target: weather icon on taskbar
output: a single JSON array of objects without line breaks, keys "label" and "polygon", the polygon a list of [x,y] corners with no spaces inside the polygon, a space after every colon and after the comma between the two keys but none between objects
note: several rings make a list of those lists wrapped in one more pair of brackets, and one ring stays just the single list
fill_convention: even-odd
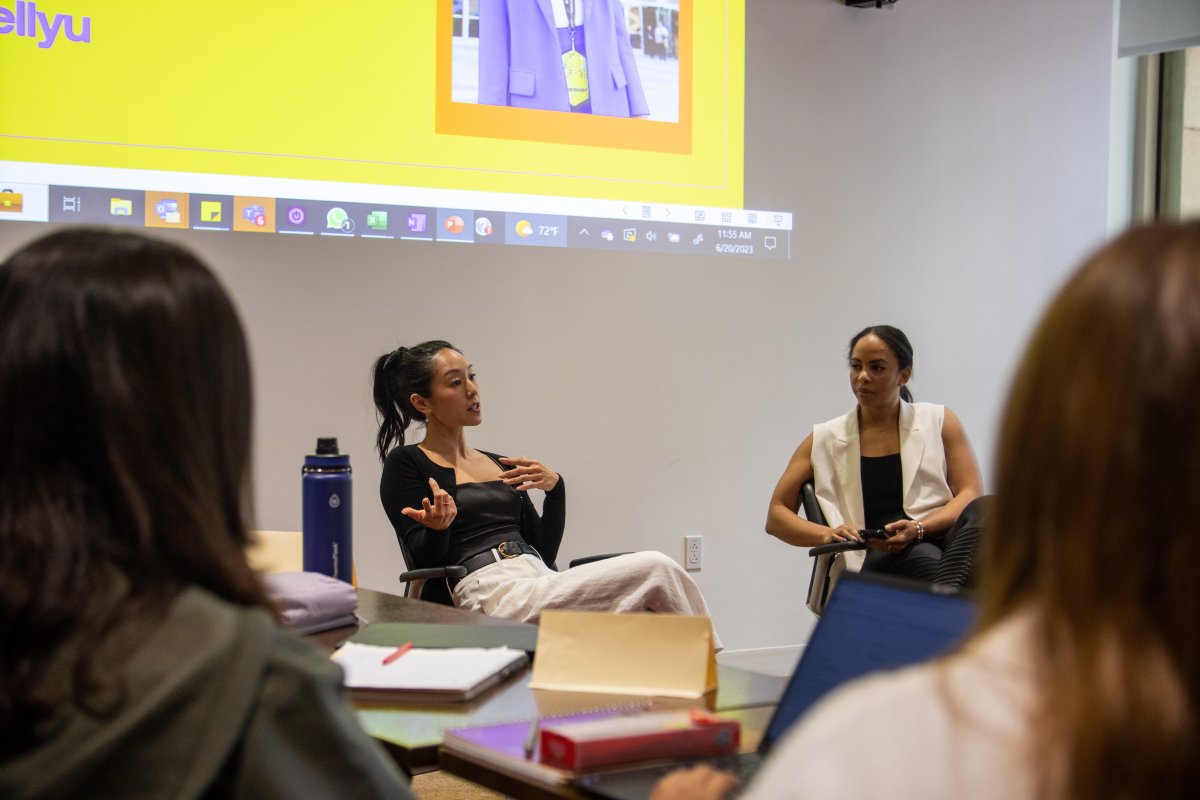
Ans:
[{"label": "weather icon on taskbar", "polygon": [[533,233],[533,229],[531,223],[527,220],[522,219],[517,222],[515,226],[515,231],[517,235],[523,238],[530,237]]}]

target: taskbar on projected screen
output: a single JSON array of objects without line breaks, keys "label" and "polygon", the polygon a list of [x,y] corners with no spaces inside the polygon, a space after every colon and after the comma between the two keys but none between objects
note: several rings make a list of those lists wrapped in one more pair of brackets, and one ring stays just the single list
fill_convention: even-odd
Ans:
[{"label": "taskbar on projected screen", "polygon": [[318,200],[149,191],[72,186],[0,184],[0,219],[125,226],[141,228],[231,231],[301,236],[591,249],[616,252],[648,252],[784,260],[791,258],[791,214],[717,209],[685,209],[647,205],[625,206],[624,218]]}]

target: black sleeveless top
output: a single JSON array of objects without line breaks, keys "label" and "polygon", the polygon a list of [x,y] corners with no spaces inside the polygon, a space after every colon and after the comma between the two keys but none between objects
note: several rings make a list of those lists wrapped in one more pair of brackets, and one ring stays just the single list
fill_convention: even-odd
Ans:
[{"label": "black sleeveless top", "polygon": [[860,464],[865,526],[869,529],[882,529],[886,524],[902,519],[908,519],[903,507],[903,479],[900,453],[875,457],[860,456]]},{"label": "black sleeveless top", "polygon": [[483,482],[458,483],[455,499],[457,511],[454,523],[455,528],[454,547],[458,551],[455,555],[459,561],[508,541],[525,542],[520,529],[521,515],[521,503],[519,494],[510,486],[499,480]]}]

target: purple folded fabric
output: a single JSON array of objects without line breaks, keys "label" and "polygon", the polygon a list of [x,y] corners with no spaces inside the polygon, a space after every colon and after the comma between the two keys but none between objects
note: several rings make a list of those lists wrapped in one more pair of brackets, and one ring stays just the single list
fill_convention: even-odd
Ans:
[{"label": "purple folded fabric", "polygon": [[356,620],[357,598],[354,586],[317,572],[285,572],[265,575],[263,579],[267,593],[280,609],[283,621],[288,627],[301,633],[307,634],[353,624]]}]

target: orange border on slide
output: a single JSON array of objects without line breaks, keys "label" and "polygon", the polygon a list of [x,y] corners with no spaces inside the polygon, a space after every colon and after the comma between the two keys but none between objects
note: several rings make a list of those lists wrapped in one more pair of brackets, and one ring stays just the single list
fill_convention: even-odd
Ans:
[{"label": "orange border on slide", "polygon": [[680,0],[679,19],[679,121],[675,123],[628,118],[452,102],[452,33],[453,11],[452,0],[440,0],[436,30],[437,42],[435,132],[445,134],[545,142],[684,154],[690,154],[692,146],[693,79],[692,0]]}]

